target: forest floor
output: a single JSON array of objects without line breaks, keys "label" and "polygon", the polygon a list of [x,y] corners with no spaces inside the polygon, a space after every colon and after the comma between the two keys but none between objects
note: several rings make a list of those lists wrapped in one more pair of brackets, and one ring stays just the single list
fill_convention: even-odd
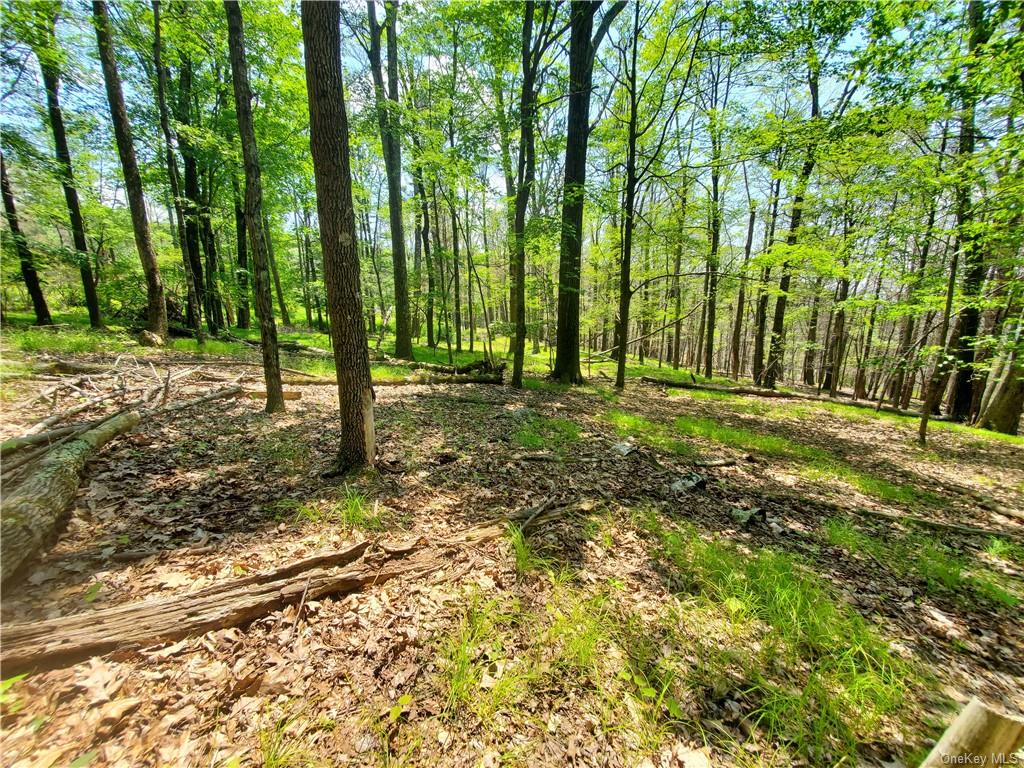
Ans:
[{"label": "forest floor", "polygon": [[[948,424],[935,424],[926,450],[914,444],[916,421],[844,405],[658,388],[633,382],[620,394],[600,379],[571,390],[534,377],[524,392],[493,385],[390,386],[377,388],[378,469],[345,479],[324,479],[337,441],[337,394],[331,386],[304,386],[285,414],[267,416],[256,399],[214,400],[175,418],[146,420],[91,461],[65,533],[21,584],[3,593],[3,625],[183,594],[364,539],[439,548],[439,567],[339,597],[303,602],[241,626],[3,681],[3,764],[26,766],[600,765],[663,766],[914,765],[956,712],[974,693],[1024,705],[1024,636],[1019,603],[1024,597],[1024,441]],[[180,372],[175,398],[191,397],[245,376],[258,383],[258,368],[207,365],[190,350],[126,350],[159,373]],[[32,400],[49,382],[7,375],[3,390],[3,438],[78,400]],[[481,544],[441,548],[459,530],[541,506],[556,513]],[[47,349],[23,343],[4,352],[8,375],[47,358]],[[881,517],[878,513],[1006,531],[1012,536],[981,536]],[[62,349],[62,359],[113,362],[119,354]]]}]

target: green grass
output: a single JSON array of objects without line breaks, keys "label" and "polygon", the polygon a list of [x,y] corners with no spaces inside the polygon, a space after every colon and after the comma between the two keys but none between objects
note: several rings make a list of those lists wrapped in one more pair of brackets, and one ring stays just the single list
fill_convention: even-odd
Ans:
[{"label": "green grass", "polygon": [[527,691],[530,680],[538,673],[522,660],[512,659],[506,652],[513,642],[513,630],[524,618],[517,600],[484,600],[478,593],[472,593],[464,613],[454,631],[442,637],[438,649],[438,666],[445,689],[445,712],[450,718],[467,710],[486,724],[498,710],[511,708],[520,701]]},{"label": "green grass", "polygon": [[528,418],[525,424],[512,434],[512,440],[518,446],[531,450],[549,449],[557,453],[562,454],[580,440],[580,427],[574,422],[567,419],[536,415]]},{"label": "green grass", "polygon": [[[929,592],[955,592],[961,600],[967,601],[979,598],[1007,607],[1016,607],[1021,599],[1015,592],[1016,587],[1003,575],[980,560],[973,563],[965,556],[949,548],[933,537],[920,533],[894,534],[884,539],[863,532],[846,518],[829,518],[823,526],[823,536],[830,545],[843,548],[852,554],[862,553],[890,568],[900,578],[914,577],[921,580]],[[991,539],[985,554],[997,557],[1002,553],[1011,553],[1016,545],[1010,544],[1001,539]]]},{"label": "green grass", "polygon": [[696,449],[687,442],[673,437],[671,431],[666,425],[623,410],[614,409],[605,413],[603,418],[614,426],[618,435],[622,437],[632,437],[649,446],[685,457],[693,457],[697,455]]},{"label": "green grass", "polygon": [[[735,627],[761,627],[753,631],[757,644],[736,654],[747,680],[746,693],[756,704],[752,717],[772,740],[785,744],[816,765],[832,765],[844,759],[852,762],[859,744],[878,739],[882,721],[899,713],[912,680],[910,667],[892,653],[874,629],[836,597],[829,585],[793,555],[768,549],[745,553],[725,541],[703,539],[691,526],[667,527],[651,512],[640,519],[656,543],[658,557],[669,563],[681,592],[695,596],[697,607],[716,609]],[[781,680],[768,671],[781,662],[789,668]]]},{"label": "green grass", "polygon": [[388,522],[382,513],[376,501],[370,502],[363,493],[346,483],[339,499],[313,501],[294,505],[294,520],[298,523],[328,524],[340,526],[350,530],[360,530],[370,532],[378,532],[386,530]]}]

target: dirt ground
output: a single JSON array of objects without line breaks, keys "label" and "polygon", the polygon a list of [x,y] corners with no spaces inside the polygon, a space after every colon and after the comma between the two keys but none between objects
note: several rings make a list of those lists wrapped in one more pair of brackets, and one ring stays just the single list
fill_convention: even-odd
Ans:
[{"label": "dirt ground", "polygon": [[[64,668],[34,672],[3,690],[3,764],[12,766],[413,765],[825,765],[826,754],[803,754],[749,712],[763,704],[742,679],[690,693],[675,711],[600,694],[602,684],[546,673],[485,708],[453,704],[452,640],[481,613],[550,616],[568,589],[588,596],[597,585],[614,584],[614,616],[628,615],[639,632],[689,589],[668,574],[638,516],[644,510],[745,551],[778,550],[798,557],[902,656],[926,672],[928,684],[909,695],[902,719],[887,719],[858,751],[864,765],[896,765],[934,738],[956,709],[976,693],[1020,707],[1024,702],[1024,632],[1018,608],[955,590],[936,590],[870,551],[851,552],[822,541],[825,520],[845,518],[876,539],[918,530],[869,513],[898,514],[1024,534],[1024,454],[1019,445],[936,428],[927,451],[913,447],[913,425],[799,409],[800,403],[744,398],[728,403],[632,384],[618,397],[609,388],[513,390],[502,385],[379,386],[376,401],[378,469],[353,479],[324,479],[337,440],[336,395],[330,386],[306,386],[284,414],[267,417],[258,399],[215,400],[175,417],[149,419],[91,460],[64,535],[18,586],[3,590],[3,625],[97,611],[124,603],[180,595],[366,538],[438,548],[439,568],[344,595],[292,606],[251,623],[152,647],[130,648]],[[609,411],[667,424],[679,417],[700,418],[806,446],[803,465],[716,438],[690,434],[690,456],[622,430]],[[468,664],[484,669],[476,687],[494,691],[517,664],[544,665],[544,656],[529,656],[537,624],[499,618],[501,644],[470,648]],[[468,527],[542,505],[565,513],[528,533],[537,569],[507,536],[463,548],[439,544]],[[258,369],[204,366],[167,357],[158,367],[188,374],[176,382],[175,398],[188,398],[238,379],[256,389]],[[896,503],[813,471],[819,453],[894,486],[928,489],[926,503]],[[47,382],[13,381],[2,436],[13,435],[74,399],[28,402]],[[982,558],[986,539],[920,527],[951,552]],[[990,562],[1012,594],[1021,585],[1021,564],[1009,559]],[[715,629],[690,626],[687,632],[714,637]]]}]

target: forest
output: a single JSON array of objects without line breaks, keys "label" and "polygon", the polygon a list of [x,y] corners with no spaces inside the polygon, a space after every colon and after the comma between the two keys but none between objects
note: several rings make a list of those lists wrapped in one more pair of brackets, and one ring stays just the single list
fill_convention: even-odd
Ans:
[{"label": "forest", "polygon": [[1024,760],[1024,436],[1024,4],[1002,0],[3,0],[0,21],[0,409],[0,761],[9,766],[625,766],[645,768],[998,765]]}]

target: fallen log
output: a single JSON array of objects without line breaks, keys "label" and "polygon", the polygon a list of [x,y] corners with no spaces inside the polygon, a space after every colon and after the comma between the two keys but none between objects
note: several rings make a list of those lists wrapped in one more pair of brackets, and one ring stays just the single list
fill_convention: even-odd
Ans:
[{"label": "fallen log", "polygon": [[0,513],[0,582],[5,582],[54,535],[60,520],[77,492],[81,473],[88,458],[113,438],[134,428],[141,421],[138,411],[127,411],[113,416],[64,444],[53,449],[41,461],[35,472],[30,475],[9,495],[4,499]]},{"label": "fallen log", "polygon": [[1024,718],[1005,713],[988,706],[974,696],[949,727],[930,753],[921,764],[920,768],[937,768],[950,765],[986,765],[990,766],[1009,765],[1015,762],[1013,755],[1024,743]]},{"label": "fallen log", "polygon": [[372,382],[374,387],[406,386],[413,385],[467,384],[503,384],[503,377],[500,373],[485,375],[425,375],[409,377],[404,379]]},{"label": "fallen log", "polygon": [[54,668],[115,650],[166,643],[219,628],[243,625],[301,599],[314,600],[345,593],[412,571],[417,567],[385,567],[395,557],[386,553],[356,566],[338,571],[339,566],[350,564],[362,557],[368,545],[364,542],[343,551],[314,557],[274,571],[212,585],[196,593],[157,598],[50,620],[15,625],[5,628],[2,664],[5,675],[31,669]]},{"label": "fallen log", "polygon": [[57,439],[80,430],[99,423],[99,421],[74,424],[47,431],[11,438],[0,444],[0,456],[5,458],[25,448],[32,447],[52,442]]},{"label": "fallen log", "polygon": [[[250,399],[267,399],[267,391],[242,391],[239,396],[244,396]],[[288,401],[292,401],[301,399],[301,392],[283,391],[282,394],[282,399]]]},{"label": "fallen log", "polygon": [[[424,540],[396,546],[381,545],[368,557],[370,542],[362,542],[343,550],[315,555],[274,570],[218,583],[189,594],[159,597],[54,619],[5,626],[0,661],[5,677],[29,670],[43,670],[71,664],[86,658],[118,650],[163,644],[216,629],[243,625],[288,605],[343,594],[402,575],[428,573],[438,568],[438,556],[446,550],[478,545],[503,535],[509,523],[524,519],[520,529],[556,518],[567,511],[568,507],[552,509],[553,500],[547,498],[538,505],[513,516],[490,521],[468,528],[431,548],[420,548]],[[405,557],[403,564],[394,561]]]}]

